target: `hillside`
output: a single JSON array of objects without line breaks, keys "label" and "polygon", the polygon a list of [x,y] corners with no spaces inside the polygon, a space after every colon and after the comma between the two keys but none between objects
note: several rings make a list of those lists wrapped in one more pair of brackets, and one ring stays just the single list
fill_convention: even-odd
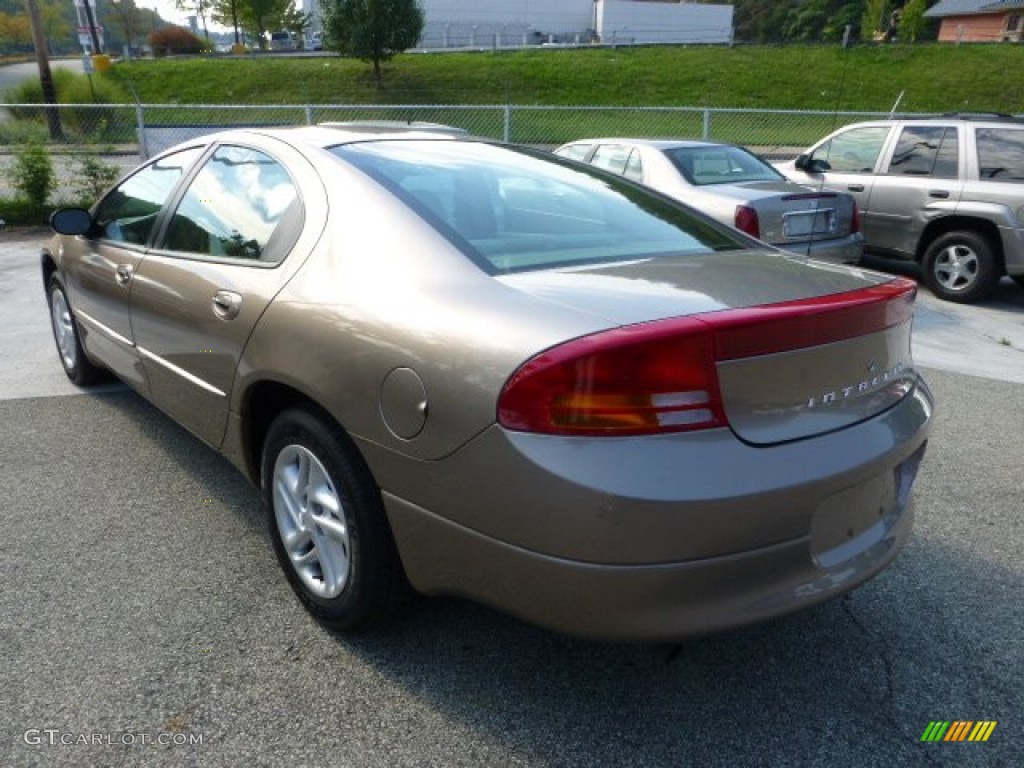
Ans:
[{"label": "hillside", "polygon": [[841,110],[888,110],[903,91],[902,111],[989,110],[1024,113],[1024,90],[1016,86],[1016,75],[1024,66],[1024,47],[1005,45],[931,45],[860,46],[847,50],[834,46],[663,47],[567,50],[529,50],[488,53],[405,54],[386,65],[384,84],[378,90],[365,63],[340,57],[274,58],[257,56],[148,60],[118,64],[113,77],[133,87],[142,103],[331,104],[422,104],[693,105],[727,107]]}]

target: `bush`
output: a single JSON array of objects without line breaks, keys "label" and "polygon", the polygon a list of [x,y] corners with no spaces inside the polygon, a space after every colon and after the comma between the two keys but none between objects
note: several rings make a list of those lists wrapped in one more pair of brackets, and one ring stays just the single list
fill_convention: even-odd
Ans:
[{"label": "bush", "polygon": [[13,172],[13,186],[30,203],[38,207],[44,207],[56,184],[56,177],[50,155],[42,145],[32,142],[16,150]]},{"label": "bush", "polygon": [[[60,109],[61,123],[65,129],[82,137],[103,137],[114,140],[119,132],[132,135],[133,116],[126,110],[87,106],[77,107],[73,105],[108,104],[129,103],[126,92],[119,83],[108,77],[95,74],[91,76],[76,74],[67,69],[55,68],[53,72],[57,100],[62,105],[72,105]],[[7,102],[16,105],[22,104],[31,106],[13,106],[9,110],[17,120],[45,124],[45,112],[38,106],[44,104],[41,83],[37,77],[24,81],[7,93]]]},{"label": "bush", "polygon": [[5,198],[0,198],[0,219],[4,220],[7,226],[21,226],[44,225],[48,223],[51,207],[39,206],[24,200]]},{"label": "bush", "polygon": [[99,157],[89,154],[76,156],[74,167],[74,174],[71,187],[75,200],[91,204],[117,180],[122,170],[118,166],[103,162]]},{"label": "bush", "polygon": [[202,51],[205,45],[204,41],[185,28],[177,26],[169,26],[153,30],[150,34],[148,40],[155,56],[161,56],[173,54],[192,53],[198,53]]}]

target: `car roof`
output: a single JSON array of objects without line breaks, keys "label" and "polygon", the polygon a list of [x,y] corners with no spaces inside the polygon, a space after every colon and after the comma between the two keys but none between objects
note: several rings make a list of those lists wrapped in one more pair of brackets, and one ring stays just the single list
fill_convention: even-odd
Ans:
[{"label": "car roof", "polygon": [[727,143],[690,139],[659,139],[616,137],[603,137],[601,138],[589,138],[576,140],[568,144],[598,144],[627,143],[640,146],[646,146],[661,149],[690,148],[735,146]]},{"label": "car roof", "polygon": [[292,127],[254,127],[238,128],[204,136],[203,140],[207,142],[234,136],[259,135],[284,141],[289,144],[320,148],[329,148],[341,144],[381,140],[412,139],[453,140],[470,137],[464,129],[432,123],[377,121],[355,121],[351,122],[323,123],[316,125]]}]

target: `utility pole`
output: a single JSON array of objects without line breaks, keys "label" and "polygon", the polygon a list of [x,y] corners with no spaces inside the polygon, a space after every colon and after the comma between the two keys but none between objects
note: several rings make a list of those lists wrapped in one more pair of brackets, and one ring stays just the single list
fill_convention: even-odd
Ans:
[{"label": "utility pole", "polygon": [[87,22],[89,29],[93,46],[93,54],[101,54],[102,50],[97,32],[95,20],[92,8],[90,4],[89,0],[83,0],[83,4],[87,18]]},{"label": "utility pole", "polygon": [[50,139],[59,140],[63,138],[62,128],[59,111],[56,106],[57,101],[54,83],[48,57],[47,44],[44,33],[40,9],[37,0],[26,0],[27,9],[29,14],[44,103],[50,106],[46,109]]}]

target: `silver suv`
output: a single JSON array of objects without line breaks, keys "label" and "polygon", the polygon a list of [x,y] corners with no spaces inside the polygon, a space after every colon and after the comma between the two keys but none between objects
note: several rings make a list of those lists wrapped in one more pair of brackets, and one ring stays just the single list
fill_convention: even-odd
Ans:
[{"label": "silver suv", "polygon": [[1007,116],[956,115],[938,118],[887,120],[851,124],[837,131],[795,159],[777,166],[786,176],[802,184],[847,192],[858,198],[866,249],[888,255],[913,259],[921,264],[925,283],[938,297],[957,302],[971,302],[986,296],[1006,273],[1024,287],[1024,120]]}]

